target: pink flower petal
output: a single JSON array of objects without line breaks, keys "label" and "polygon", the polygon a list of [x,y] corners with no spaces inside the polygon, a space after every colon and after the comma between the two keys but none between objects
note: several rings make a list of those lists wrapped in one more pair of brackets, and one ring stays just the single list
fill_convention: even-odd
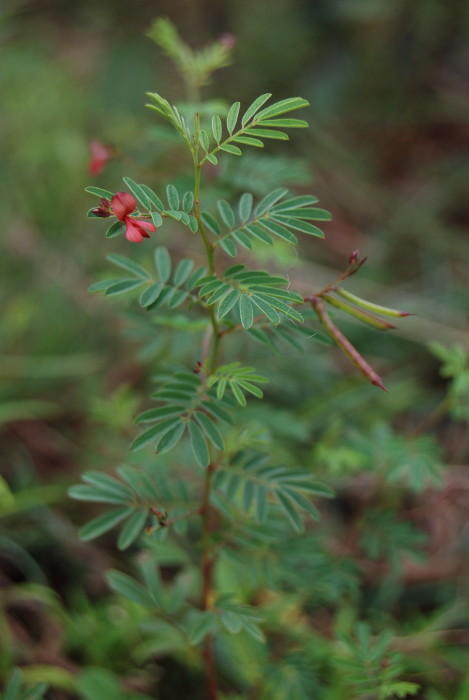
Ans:
[{"label": "pink flower petal", "polygon": [[154,224],[150,222],[133,218],[134,217],[126,217],[126,219],[131,221],[133,225],[137,226],[137,227],[146,229],[147,231],[154,232],[156,231],[156,228]]},{"label": "pink flower petal", "polygon": [[[126,216],[126,228],[125,235],[128,240],[132,242],[140,243],[143,241],[143,237],[142,232],[139,226],[134,224],[130,218]],[[149,237],[147,233],[144,231],[145,237]]]},{"label": "pink flower petal", "polygon": [[118,219],[122,221],[127,215],[132,213],[135,209],[137,204],[135,198],[130,194],[126,192],[118,192],[111,198],[111,205],[113,212]]}]

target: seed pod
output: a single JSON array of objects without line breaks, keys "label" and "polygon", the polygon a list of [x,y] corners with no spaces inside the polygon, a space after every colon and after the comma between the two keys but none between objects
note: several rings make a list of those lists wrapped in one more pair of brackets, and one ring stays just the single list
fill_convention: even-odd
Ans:
[{"label": "seed pod", "polygon": [[386,391],[388,390],[384,385],[381,378],[365,360],[356,349],[333,323],[328,314],[322,301],[316,296],[311,303],[318,316],[324,328],[344,353],[357,368],[365,377],[368,381]]},{"label": "seed pod", "polygon": [[371,326],[380,330],[388,330],[393,329],[397,327],[384,320],[352,305],[347,302],[337,298],[329,294],[325,294],[321,297],[328,303],[342,310],[352,316]]},{"label": "seed pod", "polygon": [[342,297],[366,310],[376,312],[386,316],[395,317],[405,317],[411,315],[410,313],[401,311],[378,305],[363,299],[337,286],[334,291]]}]

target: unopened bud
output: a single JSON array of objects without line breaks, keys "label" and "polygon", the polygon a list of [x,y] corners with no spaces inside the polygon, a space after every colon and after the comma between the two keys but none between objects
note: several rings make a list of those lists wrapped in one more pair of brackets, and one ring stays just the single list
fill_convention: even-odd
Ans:
[{"label": "unopened bud", "polygon": [[224,33],[219,37],[219,41],[225,48],[229,49],[233,49],[235,46],[237,42],[236,38],[233,34],[229,33]]},{"label": "unopened bud", "polygon": [[350,254],[350,255],[348,260],[349,264],[354,264],[358,262],[360,257],[360,251],[357,249]]},{"label": "unopened bud", "polygon": [[101,218],[105,218],[111,216],[112,214],[110,203],[106,198],[102,198],[101,201],[100,207],[92,210],[92,213],[96,216]]},{"label": "unopened bud", "polygon": [[111,213],[101,208],[97,208],[92,210],[92,213],[96,216],[102,218],[106,218],[111,216]]}]

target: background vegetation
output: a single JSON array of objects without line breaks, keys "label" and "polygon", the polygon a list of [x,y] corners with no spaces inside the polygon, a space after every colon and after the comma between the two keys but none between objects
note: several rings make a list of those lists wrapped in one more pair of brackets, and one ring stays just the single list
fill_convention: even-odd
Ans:
[{"label": "background vegetation", "polygon": [[[76,532],[96,510],[68,499],[66,491],[84,469],[109,470],[121,462],[136,431],[132,418],[140,409],[140,390],[164,363],[170,343],[164,326],[149,326],[129,310],[118,324],[112,302],[87,293],[87,286],[104,271],[110,244],[84,216],[91,203],[82,188],[91,182],[118,190],[124,173],[156,187],[180,172],[185,159],[167,130],[143,109],[144,91],[153,89],[174,100],[186,98],[170,64],[145,34],[156,16],[171,16],[190,45],[197,46],[227,32],[236,36],[235,63],[219,72],[206,94],[245,104],[268,89],[277,99],[297,94],[309,99],[311,129],[274,149],[264,164],[247,154],[239,164],[226,162],[211,172],[214,197],[237,195],[247,189],[261,195],[278,184],[303,192],[308,184],[334,216],[325,241],[303,241],[301,263],[279,245],[264,260],[266,265],[320,287],[342,270],[350,252],[358,247],[369,261],[349,288],[362,296],[417,313],[386,335],[340,319],[349,336],[384,377],[389,395],[363,382],[337,350],[315,341],[300,348],[282,344],[272,372],[267,405],[250,407],[251,441],[279,438],[281,456],[288,464],[306,464],[338,493],[305,535],[283,542],[282,569],[272,561],[270,585],[260,588],[253,553],[219,571],[265,616],[270,645],[268,658],[254,645],[240,642],[223,662],[227,698],[244,697],[267,666],[273,685],[252,697],[332,698],[365,697],[368,689],[354,685],[353,668],[368,666],[375,677],[397,662],[390,656],[372,657],[377,645],[401,654],[402,681],[419,683],[421,699],[464,698],[469,694],[467,557],[469,374],[467,327],[468,222],[467,93],[465,89],[469,26],[464,3],[317,0],[144,2],[9,2],[1,9],[2,94],[0,199],[3,228],[0,262],[3,307],[0,373],[2,480],[0,484],[0,672],[5,682],[14,666],[22,666],[25,683],[47,682],[49,699],[153,696],[165,700],[197,696],[200,672],[192,658],[172,654],[171,639],[146,626],[140,608],[110,592],[103,574],[108,568],[131,569],[135,552],[119,553],[113,533],[91,544],[80,543]],[[94,138],[112,146],[114,156],[103,174],[94,179],[88,174],[89,144]],[[158,545],[157,555],[169,582],[175,579],[186,555],[174,543]],[[193,243],[176,225],[165,245],[178,254]],[[260,363],[266,348],[254,346],[245,359]],[[124,239],[114,239],[112,252],[126,252]],[[186,358],[188,346],[171,349]]]}]

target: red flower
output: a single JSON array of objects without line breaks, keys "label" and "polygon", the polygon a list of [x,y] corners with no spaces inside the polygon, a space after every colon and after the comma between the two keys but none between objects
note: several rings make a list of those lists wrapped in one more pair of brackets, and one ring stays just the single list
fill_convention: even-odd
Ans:
[{"label": "red flower", "polygon": [[91,155],[91,159],[88,166],[88,170],[90,175],[96,176],[100,174],[113,154],[111,149],[98,141],[90,141],[89,147]]},{"label": "red flower", "polygon": [[134,242],[142,242],[144,238],[150,238],[148,231],[153,232],[157,230],[153,223],[129,216],[135,209],[137,204],[135,199],[131,194],[124,192],[118,192],[111,198],[111,208],[116,217],[126,225],[125,235],[128,240]]}]

